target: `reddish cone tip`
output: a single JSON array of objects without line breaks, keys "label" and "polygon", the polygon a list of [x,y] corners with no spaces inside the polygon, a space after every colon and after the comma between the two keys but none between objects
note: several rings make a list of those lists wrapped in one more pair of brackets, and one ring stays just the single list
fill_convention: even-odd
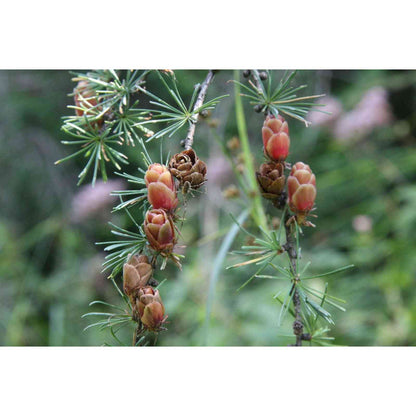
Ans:
[{"label": "reddish cone tip", "polygon": [[280,116],[277,118],[272,115],[268,115],[265,120],[262,130],[262,136],[265,155],[275,162],[283,162],[287,157],[289,153],[290,144],[289,131],[287,122]]},{"label": "reddish cone tip", "polygon": [[304,218],[309,211],[313,208],[316,196],[316,179],[309,166],[302,162],[298,162],[293,166],[287,181],[288,185],[288,190],[289,204],[290,208],[295,214],[299,214],[299,218]]},{"label": "reddish cone tip", "polygon": [[175,209],[178,203],[176,188],[173,177],[167,167],[156,162],[155,164],[150,165],[145,175],[145,181],[148,191],[148,198],[149,202],[153,207],[155,209],[165,209],[163,210],[171,211]]}]

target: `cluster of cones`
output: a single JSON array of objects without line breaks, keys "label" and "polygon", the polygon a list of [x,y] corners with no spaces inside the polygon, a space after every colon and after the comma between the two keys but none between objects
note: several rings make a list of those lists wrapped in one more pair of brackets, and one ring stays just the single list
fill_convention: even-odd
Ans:
[{"label": "cluster of cones", "polygon": [[171,256],[173,248],[177,240],[176,232],[174,227],[175,213],[179,202],[177,196],[178,188],[185,190],[197,189],[204,184],[207,170],[205,163],[199,159],[193,149],[189,149],[174,155],[167,166],[157,163],[150,165],[145,175],[145,181],[148,192],[148,200],[152,207],[146,214],[143,228],[146,234],[150,247],[158,253],[167,257]]},{"label": "cluster of cones", "polygon": [[147,256],[143,255],[136,256],[131,257],[128,262],[124,264],[123,271],[123,287],[124,291],[129,298],[132,306],[133,314],[133,319],[137,322],[141,321],[145,328],[152,331],[158,331],[162,329],[162,325],[166,320],[165,309],[158,290],[148,284],[153,274],[153,268],[149,261]]},{"label": "cluster of cones", "polygon": [[309,166],[302,162],[297,162],[291,167],[291,171],[287,179],[287,195],[285,191],[286,177],[284,171],[286,167],[290,167],[285,161],[289,153],[290,143],[289,130],[287,122],[280,115],[276,117],[272,115],[268,115],[265,120],[262,130],[262,134],[265,156],[270,160],[266,163],[263,163],[256,174],[257,178],[263,197],[271,200],[277,208],[283,208],[288,201],[290,210],[294,213],[294,217],[299,225],[313,225],[305,219],[309,213],[313,208],[316,196],[316,178]]},{"label": "cluster of cones", "polygon": [[[143,227],[149,246],[155,252],[154,260],[159,255],[172,260],[179,265],[177,258],[172,253],[177,240],[177,234],[174,223],[176,217],[175,213],[179,202],[177,193],[179,188],[188,190],[197,189],[204,184],[207,170],[205,163],[199,159],[193,149],[189,149],[174,155],[167,166],[158,163],[150,164],[144,178],[148,192],[147,197],[152,207],[146,212]],[[166,318],[164,314],[165,310],[159,292],[149,284],[153,271],[153,267],[146,255],[132,256],[123,268],[123,290],[130,299],[133,310],[133,319],[141,322],[146,329],[153,331],[159,331]]]}]

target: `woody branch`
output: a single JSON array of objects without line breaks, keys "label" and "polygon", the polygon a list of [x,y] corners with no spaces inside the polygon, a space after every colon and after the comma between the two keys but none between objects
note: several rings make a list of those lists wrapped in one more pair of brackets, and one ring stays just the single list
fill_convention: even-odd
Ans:
[{"label": "woody branch", "polygon": [[196,126],[199,116],[199,111],[198,113],[199,108],[203,105],[207,91],[207,90],[213,79],[215,72],[214,70],[210,70],[207,75],[203,83],[199,87],[199,92],[193,110],[195,114],[191,120],[191,124],[188,131],[186,138],[183,144],[186,150],[191,149],[193,144],[194,136]]}]

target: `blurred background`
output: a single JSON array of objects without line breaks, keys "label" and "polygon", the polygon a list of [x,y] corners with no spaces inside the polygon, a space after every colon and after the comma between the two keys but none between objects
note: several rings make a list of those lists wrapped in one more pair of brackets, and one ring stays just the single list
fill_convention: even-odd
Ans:
[{"label": "blurred background", "polygon": [[[289,118],[291,150],[288,162],[303,161],[310,164],[317,178],[317,229],[307,229],[301,242],[303,258],[312,262],[310,272],[315,274],[353,263],[356,268],[328,278],[330,293],[347,301],[345,313],[332,310],[336,324],[330,331],[337,345],[416,345],[416,71],[322,71],[299,71],[295,84],[308,84],[305,94],[326,94],[320,101],[331,115],[314,112],[307,117],[313,124],[308,129],[300,122]],[[0,97],[4,114],[0,122],[0,164],[3,173],[0,180],[0,345],[102,345],[110,341],[109,333],[94,328],[82,330],[94,320],[80,316],[95,309],[87,304],[96,299],[120,305],[122,301],[101,271],[105,254],[97,242],[112,239],[107,222],[111,221],[125,228],[131,228],[131,221],[124,214],[110,214],[117,201],[108,195],[111,191],[125,189],[128,185],[114,174],[106,184],[98,181],[94,189],[88,184],[77,187],[77,176],[84,165],[82,160],[71,160],[55,167],[54,162],[72,151],[59,142],[68,138],[60,131],[61,117],[73,112],[65,106],[74,103],[68,95],[74,87],[69,71],[0,71]],[[208,166],[208,182],[203,192],[188,200],[180,244],[186,245],[182,272],[170,265],[156,277],[167,278],[160,291],[169,317],[168,330],[159,336],[158,345],[181,346],[196,345],[241,346],[286,345],[293,341],[282,334],[290,328],[290,318],[282,329],[277,326],[280,305],[272,297],[280,288],[280,281],[255,280],[237,294],[236,289],[257,269],[251,268],[224,270],[227,266],[243,260],[235,255],[228,254],[216,281],[212,271],[222,240],[233,223],[229,214],[240,215],[244,205],[230,187],[236,182],[227,160],[221,153],[217,138],[228,142],[237,136],[233,95],[233,71],[219,71],[207,97],[230,93],[208,117],[197,125],[194,147]],[[261,134],[263,118],[244,102],[252,153],[258,167],[263,160]],[[181,93],[189,99],[195,84],[204,80],[206,71],[176,71]],[[136,147],[127,151],[131,161],[124,171],[135,174],[142,163]],[[183,136],[164,141],[164,154],[181,151],[179,143]],[[158,94],[161,87],[155,78],[149,79],[148,89]],[[159,143],[151,142],[149,152],[158,160]],[[237,250],[245,240],[245,235],[238,235],[232,247]],[[128,344],[132,327],[119,334]],[[281,215],[266,202],[267,211],[272,217]],[[284,71],[273,71],[276,80]],[[207,301],[211,314],[207,319]]]}]

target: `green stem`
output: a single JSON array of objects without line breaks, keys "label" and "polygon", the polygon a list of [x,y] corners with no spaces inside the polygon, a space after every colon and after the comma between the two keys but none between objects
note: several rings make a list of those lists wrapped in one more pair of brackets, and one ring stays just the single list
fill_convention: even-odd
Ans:
[{"label": "green stem", "polygon": [[220,273],[223,269],[222,267],[225,259],[232,244],[240,229],[238,224],[242,224],[248,216],[248,211],[244,210],[240,215],[237,220],[237,224],[233,224],[225,237],[222,242],[219,250],[215,258],[213,263],[213,267],[212,271],[210,275],[208,295],[206,304],[205,327],[204,341],[204,345],[208,345],[209,338],[210,322],[212,307],[214,300],[216,283],[217,283]]},{"label": "green stem", "polygon": [[[243,152],[244,163],[246,172],[246,178],[248,182],[249,197],[252,201],[252,205],[251,216],[257,225],[265,230],[268,229],[266,217],[263,207],[255,173],[255,170],[252,158],[252,154],[250,149],[248,136],[242,100],[240,93],[240,86],[236,83],[234,83],[237,126]],[[239,70],[234,70],[234,79],[239,80]]]}]

